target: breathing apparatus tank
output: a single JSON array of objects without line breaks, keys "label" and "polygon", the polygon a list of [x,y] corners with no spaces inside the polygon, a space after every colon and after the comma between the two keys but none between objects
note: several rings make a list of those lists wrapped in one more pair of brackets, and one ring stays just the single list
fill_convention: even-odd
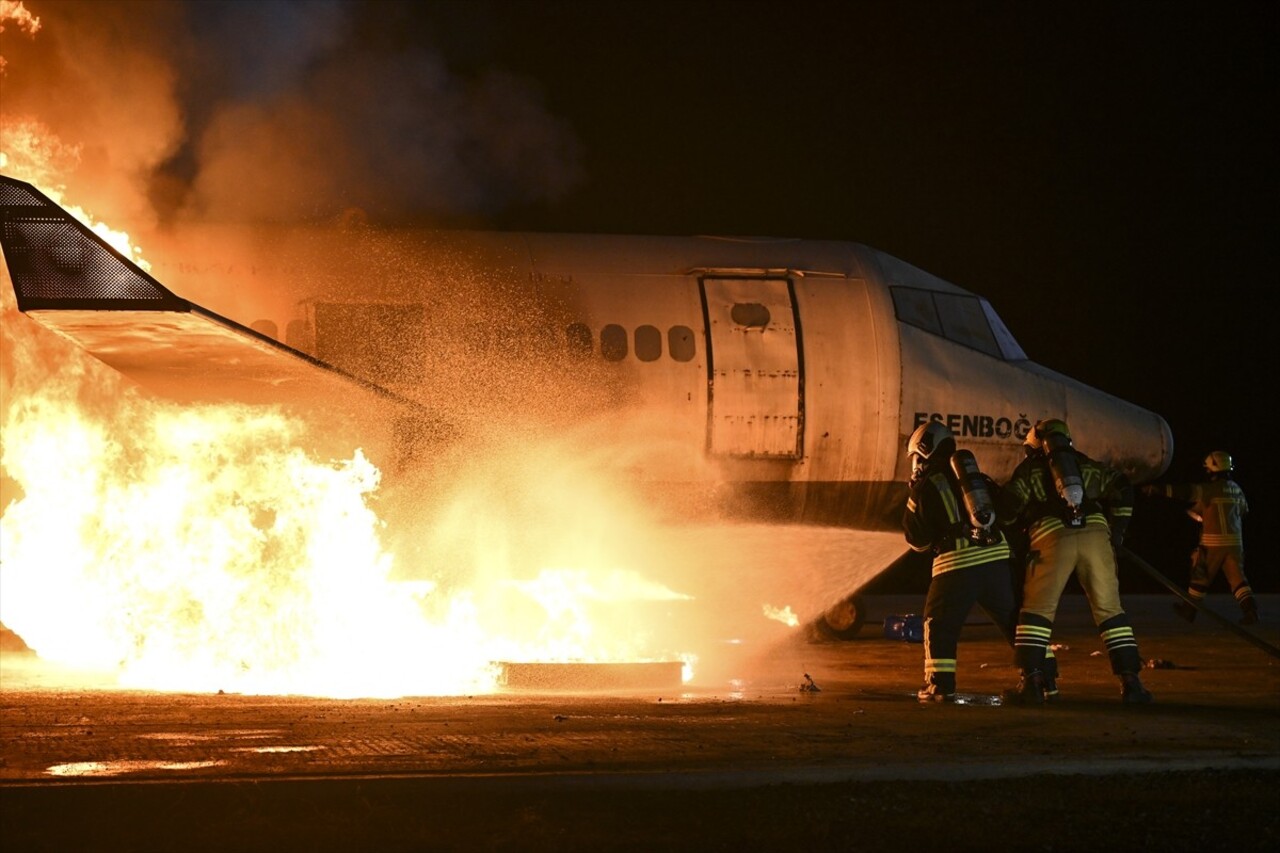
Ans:
[{"label": "breathing apparatus tank", "polygon": [[1076,456],[1071,451],[1072,441],[1065,422],[1055,419],[1038,422],[1034,429],[1039,440],[1042,451],[1046,456],[1057,493],[1067,505],[1068,511],[1066,522],[1069,526],[1076,527],[1083,525],[1083,503],[1085,496],[1083,479]]},{"label": "breathing apparatus tank", "polygon": [[959,483],[964,504],[969,517],[969,539],[980,544],[994,544],[1000,538],[994,528],[995,515],[994,504],[990,491],[972,452],[967,450],[955,450],[950,459],[950,465]]}]

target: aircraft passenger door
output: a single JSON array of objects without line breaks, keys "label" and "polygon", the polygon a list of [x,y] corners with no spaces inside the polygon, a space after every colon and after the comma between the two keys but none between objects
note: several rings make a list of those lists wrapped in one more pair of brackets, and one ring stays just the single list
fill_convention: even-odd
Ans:
[{"label": "aircraft passenger door", "polygon": [[803,454],[803,390],[800,336],[791,284],[788,279],[707,278],[701,280],[708,341],[709,401],[708,424],[708,451],[715,454],[755,457],[798,459]]}]

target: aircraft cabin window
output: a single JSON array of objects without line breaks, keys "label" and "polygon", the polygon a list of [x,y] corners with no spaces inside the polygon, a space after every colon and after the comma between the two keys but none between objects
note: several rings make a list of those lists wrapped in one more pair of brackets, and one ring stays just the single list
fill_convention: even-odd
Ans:
[{"label": "aircraft cabin window", "polygon": [[289,322],[286,328],[285,344],[308,353],[312,347],[309,327],[305,320],[294,319]]},{"label": "aircraft cabin window", "polygon": [[655,327],[651,325],[641,325],[635,331],[635,352],[638,359],[644,362],[651,362],[660,358],[662,353],[662,339],[661,332]]},{"label": "aircraft cabin window", "polygon": [[767,307],[758,303],[735,303],[731,310],[731,318],[733,322],[743,327],[764,329],[768,326],[771,316]]},{"label": "aircraft cabin window", "polygon": [[566,329],[567,341],[571,352],[582,354],[590,354],[593,349],[593,338],[590,328],[584,323],[572,323]]},{"label": "aircraft cabin window", "polygon": [[944,337],[955,342],[998,358],[1004,357],[978,297],[974,296],[903,287],[892,287],[891,291],[897,316],[900,321]]},{"label": "aircraft cabin window", "polygon": [[610,324],[603,327],[601,334],[601,354],[607,361],[620,361],[628,355],[628,338],[626,330],[620,325]]},{"label": "aircraft cabin window", "polygon": [[687,362],[692,360],[695,354],[695,346],[693,332],[689,327],[681,325],[671,327],[668,331],[668,351],[673,359],[680,362]]},{"label": "aircraft cabin window", "polygon": [[896,313],[899,320],[913,326],[941,335],[942,329],[930,291],[899,287],[892,287],[891,291]]},{"label": "aircraft cabin window", "polygon": [[979,300],[975,297],[938,293],[935,297],[943,324],[945,334],[947,338],[997,357],[1001,357],[1001,352],[989,325]]}]

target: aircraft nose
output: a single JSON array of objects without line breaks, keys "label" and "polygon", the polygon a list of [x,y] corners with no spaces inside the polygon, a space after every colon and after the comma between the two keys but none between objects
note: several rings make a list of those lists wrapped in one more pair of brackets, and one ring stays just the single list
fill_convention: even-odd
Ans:
[{"label": "aircraft nose", "polygon": [[1067,410],[1074,446],[1093,458],[1105,460],[1123,472],[1135,483],[1145,483],[1160,476],[1169,468],[1173,453],[1173,436],[1169,424],[1162,416],[1137,405],[1093,389],[1068,391]]}]

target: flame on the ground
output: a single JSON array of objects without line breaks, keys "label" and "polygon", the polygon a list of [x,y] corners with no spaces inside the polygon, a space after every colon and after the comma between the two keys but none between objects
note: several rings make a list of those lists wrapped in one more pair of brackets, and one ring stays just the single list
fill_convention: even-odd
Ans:
[{"label": "flame on the ground", "polygon": [[23,491],[0,518],[0,617],[45,659],[78,668],[116,671],[121,685],[159,689],[348,696],[456,694],[495,688],[494,660],[628,660],[646,654],[632,636],[609,637],[609,624],[592,620],[605,607],[681,596],[627,571],[546,570],[526,580],[507,579],[505,587],[520,594],[502,601],[505,633],[486,632],[473,590],[392,580],[392,558],[382,543],[383,525],[370,507],[381,476],[359,450],[345,460],[310,459],[296,444],[303,427],[274,411],[231,405],[178,408],[121,390],[118,401],[95,413],[76,387],[22,396],[6,412],[2,465]]},{"label": "flame on the ground", "polygon": [[45,660],[80,669],[115,672],[120,685],[153,689],[340,696],[453,695],[497,689],[497,660],[638,660],[654,654],[642,635],[617,618],[618,608],[687,598],[628,569],[553,568],[522,577],[491,576],[475,584],[396,580],[383,524],[374,510],[381,474],[357,448],[348,459],[318,460],[300,449],[308,428],[273,409],[230,404],[181,407],[143,396],[110,371],[56,339],[41,340],[38,328],[9,307],[4,324],[8,393],[0,465],[21,491],[0,516],[0,621],[18,633]]},{"label": "flame on the ground", "polygon": [[801,623],[798,617],[789,606],[778,608],[766,603],[763,607],[763,613],[766,618],[777,621],[789,626],[795,627]]}]

